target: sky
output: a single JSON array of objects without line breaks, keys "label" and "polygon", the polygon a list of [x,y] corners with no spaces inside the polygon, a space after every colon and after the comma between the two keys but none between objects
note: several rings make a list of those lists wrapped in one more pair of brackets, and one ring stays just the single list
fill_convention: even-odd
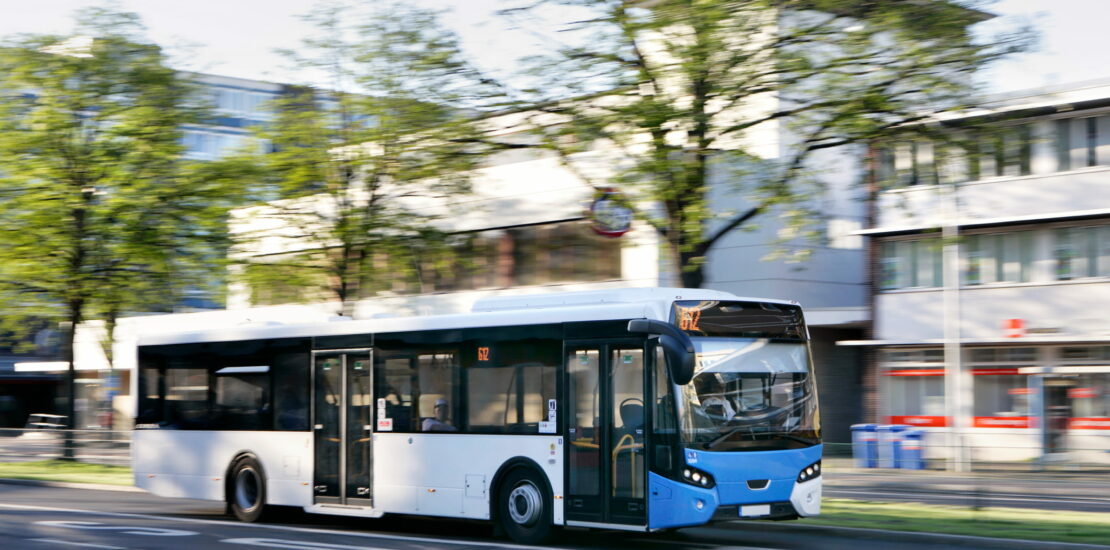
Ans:
[{"label": "sky", "polygon": [[[296,47],[310,28],[297,17],[312,9],[312,0],[116,0],[117,6],[140,14],[152,40],[169,49],[177,68],[253,79],[302,84],[304,79],[274,49]],[[999,16],[984,26],[1001,29],[1029,23],[1040,31],[1038,51],[994,67],[984,78],[988,92],[1002,92],[1110,77],[1110,66],[1096,53],[1110,16],[1110,0],[1000,0],[987,8]],[[483,68],[500,77],[510,75],[518,55],[542,52],[542,42],[532,32],[505,30],[505,24],[494,16],[494,11],[505,3],[498,0],[409,0],[416,4],[449,10],[445,22],[460,34],[465,48]],[[0,36],[22,33],[68,34],[72,29],[72,13],[79,7],[104,4],[87,0],[0,0]]]}]

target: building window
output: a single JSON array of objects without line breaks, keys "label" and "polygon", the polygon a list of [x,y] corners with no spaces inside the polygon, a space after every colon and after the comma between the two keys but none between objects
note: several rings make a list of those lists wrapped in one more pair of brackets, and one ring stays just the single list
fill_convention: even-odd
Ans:
[{"label": "building window", "polygon": [[1055,145],[1058,171],[1069,171],[1072,167],[1071,156],[1072,156],[1071,133],[1071,119],[1061,119],[1055,121]]},{"label": "building window", "polygon": [[1030,230],[1004,234],[972,235],[965,238],[963,248],[963,284],[972,286],[984,284],[1006,282],[1017,283],[1030,281],[1033,256],[1033,235]]},{"label": "building window", "polygon": [[1084,119],[1086,130],[1086,167],[1097,166],[1099,162],[1097,151],[1098,147],[1098,118],[1094,117]]},{"label": "building window", "polygon": [[920,185],[933,185],[937,183],[937,174],[934,158],[934,147],[931,142],[919,140],[908,142],[902,142],[887,146],[882,146],[876,149],[876,179],[882,185],[889,187],[904,187]]},{"label": "building window", "polygon": [[1069,280],[1093,277],[1110,277],[1110,227],[1101,227],[1060,228],[1053,231],[1054,242],[1055,280]]},{"label": "building window", "polygon": [[938,287],[943,284],[940,239],[928,238],[905,241],[890,241],[882,243],[880,262],[880,288],[888,290],[907,288],[929,288]]},{"label": "building window", "polygon": [[1031,173],[1031,127],[1028,123],[992,132],[984,133],[979,140],[978,153],[972,157],[973,164],[977,164],[979,177],[984,178],[1004,176],[1014,176],[1027,175]]}]

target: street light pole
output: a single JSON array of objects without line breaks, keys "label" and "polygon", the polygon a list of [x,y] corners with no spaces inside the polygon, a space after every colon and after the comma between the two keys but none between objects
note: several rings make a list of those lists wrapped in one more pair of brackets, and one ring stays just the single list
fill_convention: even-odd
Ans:
[{"label": "street light pole", "polygon": [[949,449],[948,470],[960,472],[968,471],[970,466],[963,443],[963,431],[965,427],[966,416],[963,412],[964,402],[964,388],[961,356],[959,243],[958,185],[954,182],[948,185],[941,185],[942,193],[941,199],[943,215],[942,238],[943,320],[944,359],[945,365],[945,414],[948,419],[948,436],[947,441]]}]

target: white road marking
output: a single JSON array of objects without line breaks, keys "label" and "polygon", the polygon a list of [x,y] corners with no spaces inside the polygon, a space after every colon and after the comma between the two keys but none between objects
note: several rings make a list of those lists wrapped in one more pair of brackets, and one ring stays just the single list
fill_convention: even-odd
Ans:
[{"label": "white road marking", "polygon": [[88,543],[82,543],[53,539],[29,539],[34,542],[40,542],[53,545],[65,545],[89,548],[94,548],[106,550],[126,550],[126,548],[122,547],[103,545]]},{"label": "white road marking", "polygon": [[137,527],[109,525],[95,522],[69,521],[37,521],[35,525],[42,525],[52,527],[59,527],[84,530],[108,530],[119,531],[123,534],[153,536],[191,536],[200,534],[196,532],[159,528]]},{"label": "white road marking", "polygon": [[242,538],[238,539],[224,539],[219,542],[223,543],[236,544],[251,546],[297,550],[387,550],[377,547],[340,545],[323,543],[318,543],[303,541],[296,541],[277,539],[249,538]]},{"label": "white road marking", "polygon": [[775,550],[777,549],[766,547],[736,546],[721,546],[711,543],[692,543],[688,541],[673,541],[653,539],[633,539],[636,541],[654,545],[664,544],[669,545],[676,545],[685,548],[703,548],[717,550]]},{"label": "white road marking", "polygon": [[391,540],[410,542],[420,542],[464,546],[475,546],[516,550],[533,550],[539,548],[559,550],[557,547],[544,547],[492,542],[443,539],[397,535],[378,534],[322,529],[225,521],[125,513],[11,504],[0,504],[0,509],[10,509],[53,512],[151,520],[159,520],[202,525],[216,525],[233,528],[253,528],[300,533],[321,534],[372,539]]}]

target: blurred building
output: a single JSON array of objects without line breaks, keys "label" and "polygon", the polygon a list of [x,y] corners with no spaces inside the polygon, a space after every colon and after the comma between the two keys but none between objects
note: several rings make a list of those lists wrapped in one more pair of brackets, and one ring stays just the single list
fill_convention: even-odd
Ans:
[{"label": "blurred building", "polygon": [[[356,318],[469,312],[474,302],[488,296],[658,286],[679,286],[677,274],[656,231],[644,222],[634,220],[628,233],[609,237],[596,230],[587,210],[597,195],[578,174],[586,171],[595,181],[610,181],[621,161],[619,149],[599,147],[574,155],[572,161],[580,172],[570,171],[554,153],[538,147],[504,151],[493,156],[473,177],[473,193],[452,204],[419,204],[412,207],[436,210],[442,220],[439,228],[449,233],[457,256],[443,269],[427,268],[412,276],[413,270],[391,270],[388,285],[364,286],[353,313]],[[749,230],[736,230],[716,244],[709,252],[706,287],[746,297],[796,300],[804,307],[814,343],[824,431],[829,441],[849,441],[849,425],[862,420],[862,350],[835,345],[836,341],[861,338],[868,318],[864,239],[852,233],[863,228],[866,215],[865,191],[858,184],[861,164],[855,156],[829,153],[817,156],[813,162],[824,167],[825,191],[812,199],[824,216],[819,243],[802,238],[784,241],[778,211],[760,216]],[[234,253],[247,266],[291,258],[305,246],[272,205],[259,205],[234,211],[230,221],[233,235],[252,237]],[[312,303],[334,313],[340,310],[334,296],[295,285],[283,288],[279,281],[257,289],[239,281],[229,286],[228,312],[254,307]],[[742,211],[745,199],[733,190],[732,171],[723,168],[714,180],[713,207],[720,212]],[[517,112],[489,119],[489,132],[502,140],[532,140],[526,117]],[[790,144],[786,128],[777,136],[760,136],[767,155],[785,154]],[[809,260],[766,259],[779,248],[810,251]]]},{"label": "blurred building", "polygon": [[215,160],[249,147],[255,147],[265,151],[269,145],[256,140],[252,135],[252,128],[266,125],[272,116],[272,108],[269,102],[277,99],[289,89],[287,85],[262,81],[198,73],[186,73],[182,75],[200,87],[202,93],[210,103],[214,116],[201,125],[190,125],[183,128],[182,143],[186,149],[186,157],[195,160]]},{"label": "blurred building", "polygon": [[[932,443],[966,446],[965,460],[1016,460],[1068,452],[1068,459],[1106,462],[1110,445],[1110,317],[1104,313],[1110,306],[1110,80],[1013,93],[986,101],[975,111],[938,123],[948,136],[944,141],[917,139],[880,144],[871,153],[874,208],[869,227],[860,234],[870,237],[874,339],[845,344],[871,347],[877,352],[867,380],[871,419],[911,425],[934,432]],[[950,431],[965,435],[947,440],[940,435]]]}]

